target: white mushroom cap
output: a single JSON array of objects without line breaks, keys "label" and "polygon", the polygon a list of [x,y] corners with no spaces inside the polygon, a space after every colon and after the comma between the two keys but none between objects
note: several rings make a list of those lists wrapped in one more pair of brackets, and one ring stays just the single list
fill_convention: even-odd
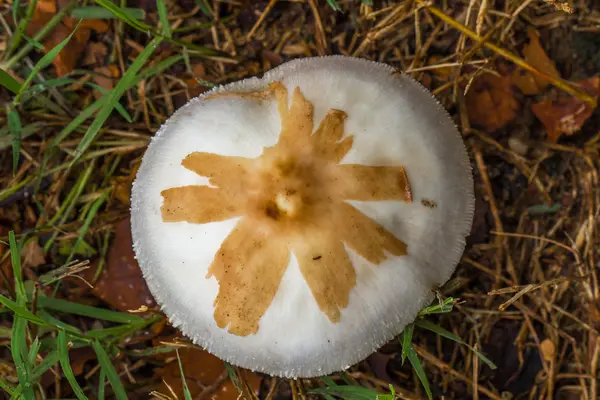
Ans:
[{"label": "white mushroom cap", "polygon": [[173,115],[159,130],[146,152],[133,187],[131,217],[135,253],[151,291],[172,323],[197,344],[232,364],[276,376],[309,377],[340,371],[362,360],[402,331],[434,297],[434,289],[449,279],[461,257],[471,226],[474,207],[473,182],[470,163],[462,138],[447,113],[426,89],[406,75],[398,74],[390,66],[355,58],[334,56],[293,60],[258,77],[226,85],[190,101]]}]

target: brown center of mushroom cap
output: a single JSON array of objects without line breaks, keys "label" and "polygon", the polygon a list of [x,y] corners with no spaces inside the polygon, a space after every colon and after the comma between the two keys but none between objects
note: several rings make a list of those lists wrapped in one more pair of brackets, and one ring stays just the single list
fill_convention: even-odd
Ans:
[{"label": "brown center of mushroom cap", "polygon": [[219,291],[215,301],[214,317],[218,326],[236,335],[246,335],[258,332],[258,323],[274,299],[293,252],[297,259],[301,272],[321,311],[334,323],[341,319],[341,310],[348,305],[350,292],[356,284],[356,274],[346,246],[374,265],[380,264],[391,254],[398,256],[407,254],[407,245],[382,226],[349,204],[346,200],[369,201],[413,201],[409,183],[403,166],[374,166],[340,163],[353,146],[353,137],[344,135],[345,112],[331,109],[313,133],[313,106],[296,87],[289,107],[287,88],[276,81],[264,92],[242,93],[219,93],[212,97],[238,96],[261,100],[275,95],[281,120],[281,132],[277,144],[264,150],[262,155],[255,159],[198,152],[191,153],[181,162],[184,167],[208,178],[212,186],[193,185],[163,190],[162,218],[166,222],[210,223],[242,216],[216,253],[207,275],[219,281]]},{"label": "brown center of mushroom cap", "polygon": [[256,175],[248,181],[249,193],[247,214],[259,224],[263,224],[277,231],[273,233],[293,235],[299,233],[307,225],[314,225],[315,219],[322,218],[328,204],[335,195],[335,188],[328,163],[324,160],[316,158],[310,149],[296,154],[284,151],[282,155],[274,151],[266,151],[262,158]]}]

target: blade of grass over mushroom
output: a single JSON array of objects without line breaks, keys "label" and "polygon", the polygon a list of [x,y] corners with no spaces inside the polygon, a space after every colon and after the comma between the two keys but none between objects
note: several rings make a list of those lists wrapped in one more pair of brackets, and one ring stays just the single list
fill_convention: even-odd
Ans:
[{"label": "blade of grass over mushroom", "polygon": [[6,88],[7,89],[14,93],[18,93],[19,92],[21,87],[20,83],[7,72],[5,70],[1,69],[0,70],[0,84]]},{"label": "blade of grass over mushroom", "polygon": [[127,399],[127,395],[121,381],[119,376],[114,367],[108,355],[102,346],[99,341],[93,341],[92,344],[93,348],[96,353],[98,361],[102,369],[105,373],[115,393],[115,398],[125,400]]},{"label": "blade of grass over mushroom", "polygon": [[102,126],[111,113],[115,105],[123,94],[132,84],[135,80],[138,72],[148,59],[154,52],[163,39],[157,37],[152,40],[137,57],[119,82],[106,98],[106,100],[102,105],[101,109],[79,144],[73,159],[69,165],[73,165],[89,147],[99,134]]},{"label": "blade of grass over mushroom", "polygon": [[[117,16],[111,11],[104,7],[98,6],[81,6],[73,9],[70,16],[74,18],[91,19],[113,19]],[[146,14],[144,10],[140,8],[120,8],[120,11],[129,18],[135,20],[142,20],[145,18]]]},{"label": "blade of grass over mushroom", "polygon": [[446,14],[442,11],[424,0],[415,0],[419,3],[422,4],[432,13],[462,33],[486,47],[490,50],[528,71],[543,78],[564,91],[572,95],[589,104],[594,108],[597,106],[597,100],[585,92],[579,90],[567,82],[559,78],[551,76],[535,68],[521,58],[507,50],[490,42],[486,41],[478,34]]},{"label": "blade of grass over mushroom", "polygon": [[13,109],[8,114],[8,123],[12,136],[12,164],[13,174],[16,172],[18,165],[20,155],[21,145],[21,123],[19,115],[17,111]]},{"label": "blade of grass over mushroom", "polygon": [[69,353],[66,334],[64,331],[58,331],[58,347],[60,364],[64,374],[75,394],[79,400],[87,399],[87,397],[78,383],[75,377],[69,361]]},{"label": "blade of grass over mushroom", "polygon": [[426,329],[446,338],[468,347],[472,351],[484,362],[492,369],[496,369],[497,368],[495,364],[485,356],[467,343],[452,333],[441,327],[427,320],[423,319],[419,319],[414,323],[419,327]]}]

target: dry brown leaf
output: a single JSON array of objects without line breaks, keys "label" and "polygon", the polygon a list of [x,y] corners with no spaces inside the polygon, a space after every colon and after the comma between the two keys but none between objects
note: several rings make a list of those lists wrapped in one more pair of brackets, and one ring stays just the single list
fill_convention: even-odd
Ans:
[{"label": "dry brown leaf", "polygon": [[[537,32],[532,28],[528,29],[529,43],[524,46],[523,53],[524,59],[532,66],[539,71],[556,78],[561,77],[554,62],[549,59],[541,45]],[[512,81],[525,95],[534,95],[539,93],[549,85],[549,81],[541,76],[518,68],[512,75]]]},{"label": "dry brown leaf", "polygon": [[[139,309],[143,306],[150,308],[156,307],[155,301],[147,286],[133,252],[133,245],[129,220],[125,219],[117,223],[113,242],[108,254],[107,261],[98,280],[94,283],[93,294],[119,311],[126,312]],[[87,281],[91,283],[97,270],[97,264],[79,274]],[[78,279],[71,280],[82,286],[86,285]]]},{"label": "dry brown leaf", "polygon": [[102,65],[105,58],[108,54],[108,50],[106,46],[102,43],[96,42],[90,42],[85,48],[85,55],[83,59],[82,64],[86,66],[89,65]]},{"label": "dry brown leaf", "polygon": [[492,132],[504,126],[515,118],[520,106],[515,96],[510,84],[511,76],[499,76],[489,73],[485,73],[475,78],[465,98],[468,115],[471,123],[483,127],[487,132]]},{"label": "dry brown leaf", "polygon": [[209,87],[204,85],[196,80],[196,78],[205,79],[206,75],[205,69],[202,64],[196,64],[192,66],[192,70],[193,74],[187,74],[187,76],[184,80],[188,88],[189,95],[193,98],[198,96],[202,93],[210,89]]},{"label": "dry brown leaf", "polygon": [[[581,129],[586,120],[592,115],[594,108],[587,103],[576,97],[571,96],[569,97],[561,97],[554,100],[548,99],[532,105],[532,110],[539,120],[544,124],[549,138],[552,142],[556,142],[562,135],[572,135]],[[600,94],[600,77],[596,76],[586,80],[579,82],[581,88],[597,99]]]},{"label": "dry brown leaf", "polygon": [[[93,75],[93,81],[102,88],[108,91],[112,90],[116,81],[120,74],[118,67],[114,63],[107,66],[99,67],[94,68],[94,72],[97,73]],[[94,90],[94,96],[98,99],[104,95],[98,90]]]},{"label": "dry brown leaf", "polygon": [[[72,71],[85,48],[90,37],[91,29],[100,32],[107,32],[108,26],[104,21],[97,19],[83,19],[78,29],[63,50],[54,58],[53,63],[56,69],[57,76],[62,76]],[[50,19],[56,14],[57,10],[56,4],[54,0],[39,0],[36,4],[35,10],[31,20],[27,27],[26,32],[28,36],[32,37],[47,24]],[[77,25],[79,19],[65,17],[52,31],[43,42],[46,53],[56,46],[70,35]]]},{"label": "dry brown leaf", "polygon": [[26,245],[21,249],[21,254],[23,258],[22,262],[24,266],[35,268],[46,263],[44,251],[40,246],[38,242],[37,237],[28,241]]},{"label": "dry brown leaf", "polygon": [[[187,384],[193,398],[205,393],[202,398],[214,400],[237,400],[241,396],[228,376],[223,361],[204,350],[192,348],[180,348],[179,354]],[[155,369],[155,375],[162,381],[157,385],[156,390],[165,394],[171,393],[165,384],[168,384],[179,398],[183,398],[182,378],[177,360],[174,352],[168,354],[172,359],[164,367]],[[258,394],[262,378],[248,370],[241,370],[243,379],[253,393]],[[170,342],[174,338],[162,338],[162,342]]]}]

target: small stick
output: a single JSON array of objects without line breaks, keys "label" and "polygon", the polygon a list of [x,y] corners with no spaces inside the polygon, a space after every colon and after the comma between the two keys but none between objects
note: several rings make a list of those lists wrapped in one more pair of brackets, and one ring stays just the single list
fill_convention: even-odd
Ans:
[{"label": "small stick", "polygon": [[247,35],[247,39],[249,42],[256,31],[265,19],[268,14],[276,4],[277,0],[270,0],[270,1],[265,9]]}]

